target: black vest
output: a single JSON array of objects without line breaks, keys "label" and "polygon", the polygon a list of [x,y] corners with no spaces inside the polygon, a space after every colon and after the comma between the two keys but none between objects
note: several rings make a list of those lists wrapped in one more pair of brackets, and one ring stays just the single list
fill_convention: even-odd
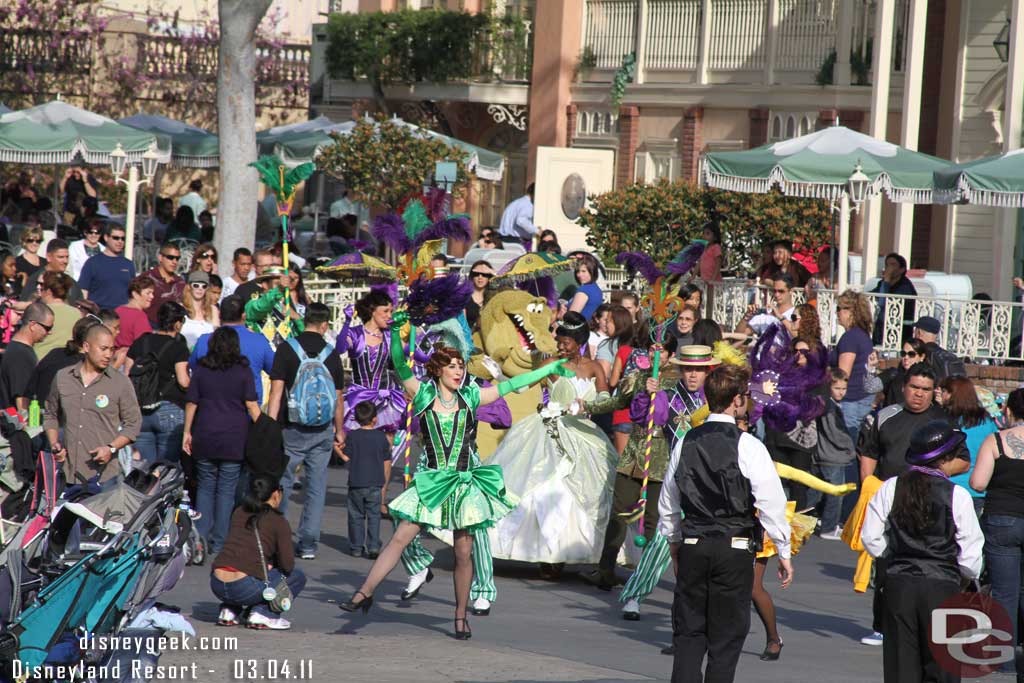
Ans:
[{"label": "black vest", "polygon": [[469,470],[470,458],[476,448],[477,419],[475,414],[461,394],[456,392],[459,408],[455,414],[453,430],[450,441],[445,439],[438,414],[428,407],[419,416],[422,441],[426,456],[427,467],[434,469],[455,469],[459,471]]},{"label": "black vest", "polygon": [[[958,562],[959,548],[956,539],[957,531],[953,516],[952,503],[955,486],[951,481],[938,477],[928,477],[932,480],[929,493],[932,524],[923,534],[912,534],[899,527],[890,513],[889,527],[886,533],[887,549],[885,556],[889,561],[887,574],[944,580],[958,582],[960,578]],[[896,485],[896,492],[904,483],[902,474]]]},{"label": "black vest", "polygon": [[675,481],[681,493],[681,507],[684,514],[681,528],[683,537],[746,537],[757,543],[761,541],[762,530],[755,516],[755,508],[749,480],[741,473],[738,463],[738,445],[742,433],[734,424],[723,422],[708,422],[687,432],[683,440]]}]

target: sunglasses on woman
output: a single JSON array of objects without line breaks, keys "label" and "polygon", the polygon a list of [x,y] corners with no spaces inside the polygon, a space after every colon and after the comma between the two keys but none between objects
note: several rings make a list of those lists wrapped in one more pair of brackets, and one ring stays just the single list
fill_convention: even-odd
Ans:
[{"label": "sunglasses on woman", "polygon": [[918,356],[918,353],[914,351],[901,351],[900,354],[901,357],[909,357],[913,358]]},{"label": "sunglasses on woman", "polygon": [[204,283],[200,283],[196,282],[198,283],[191,283],[191,287],[197,289],[205,289],[209,286],[208,285]]},{"label": "sunglasses on woman", "polygon": [[489,273],[477,271],[470,272],[472,277],[482,277],[489,280],[494,277],[494,273]]},{"label": "sunglasses on woman", "polygon": [[209,252],[201,254],[196,257],[201,260],[210,259],[214,258],[214,254]]},{"label": "sunglasses on woman", "polygon": [[42,240],[43,239],[37,238],[31,238],[25,240],[26,245],[27,244],[41,244]]}]

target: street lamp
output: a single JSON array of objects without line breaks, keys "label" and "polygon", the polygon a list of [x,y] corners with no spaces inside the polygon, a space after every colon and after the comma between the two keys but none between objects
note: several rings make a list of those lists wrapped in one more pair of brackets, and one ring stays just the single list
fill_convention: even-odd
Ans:
[{"label": "street lamp", "polygon": [[836,290],[840,291],[848,285],[848,253],[850,218],[851,209],[857,211],[867,198],[871,182],[870,177],[863,173],[859,159],[853,172],[849,178],[840,198],[840,208],[839,267]]},{"label": "street lamp", "polygon": [[[133,163],[129,165],[127,155],[119,142],[115,149],[110,155],[110,166],[115,177],[115,181],[126,185],[128,192],[127,211],[125,229],[126,234],[125,251],[124,256],[132,261],[134,241],[137,194],[140,187],[151,182],[159,162],[159,157],[154,148],[155,142],[142,156],[141,162],[144,177],[140,179],[138,165]],[[127,165],[129,174],[127,180],[121,177]]]},{"label": "street lamp", "polygon": [[1006,22],[992,43],[994,48],[1001,63],[1007,63],[1009,58],[1009,35],[1011,19],[1007,17]]}]

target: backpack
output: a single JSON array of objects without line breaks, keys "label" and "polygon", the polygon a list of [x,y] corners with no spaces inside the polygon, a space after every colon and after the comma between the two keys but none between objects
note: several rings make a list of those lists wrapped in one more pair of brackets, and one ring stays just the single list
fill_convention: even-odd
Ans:
[{"label": "backpack", "polygon": [[288,343],[300,361],[296,375],[288,395],[288,411],[289,421],[294,424],[313,427],[326,425],[333,419],[337,398],[334,381],[325,364],[326,359],[335,348],[328,343],[314,359],[309,357],[295,338],[290,338]]},{"label": "backpack", "polygon": [[[150,350],[134,363],[129,373],[129,378],[134,388],[141,411],[145,414],[153,413],[159,406],[163,398],[160,376],[160,361],[167,349],[173,345],[173,339],[157,353]],[[147,342],[147,347],[152,346]]]}]

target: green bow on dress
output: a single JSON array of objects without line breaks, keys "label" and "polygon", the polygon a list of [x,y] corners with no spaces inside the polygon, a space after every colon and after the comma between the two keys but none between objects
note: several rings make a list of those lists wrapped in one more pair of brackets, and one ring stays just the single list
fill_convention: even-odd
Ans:
[{"label": "green bow on dress", "polygon": [[474,485],[490,497],[502,498],[506,495],[502,470],[498,465],[483,465],[467,471],[459,471],[450,469],[436,470],[426,470],[415,474],[414,481],[420,502],[429,510],[434,510],[451,497],[462,483]]}]

